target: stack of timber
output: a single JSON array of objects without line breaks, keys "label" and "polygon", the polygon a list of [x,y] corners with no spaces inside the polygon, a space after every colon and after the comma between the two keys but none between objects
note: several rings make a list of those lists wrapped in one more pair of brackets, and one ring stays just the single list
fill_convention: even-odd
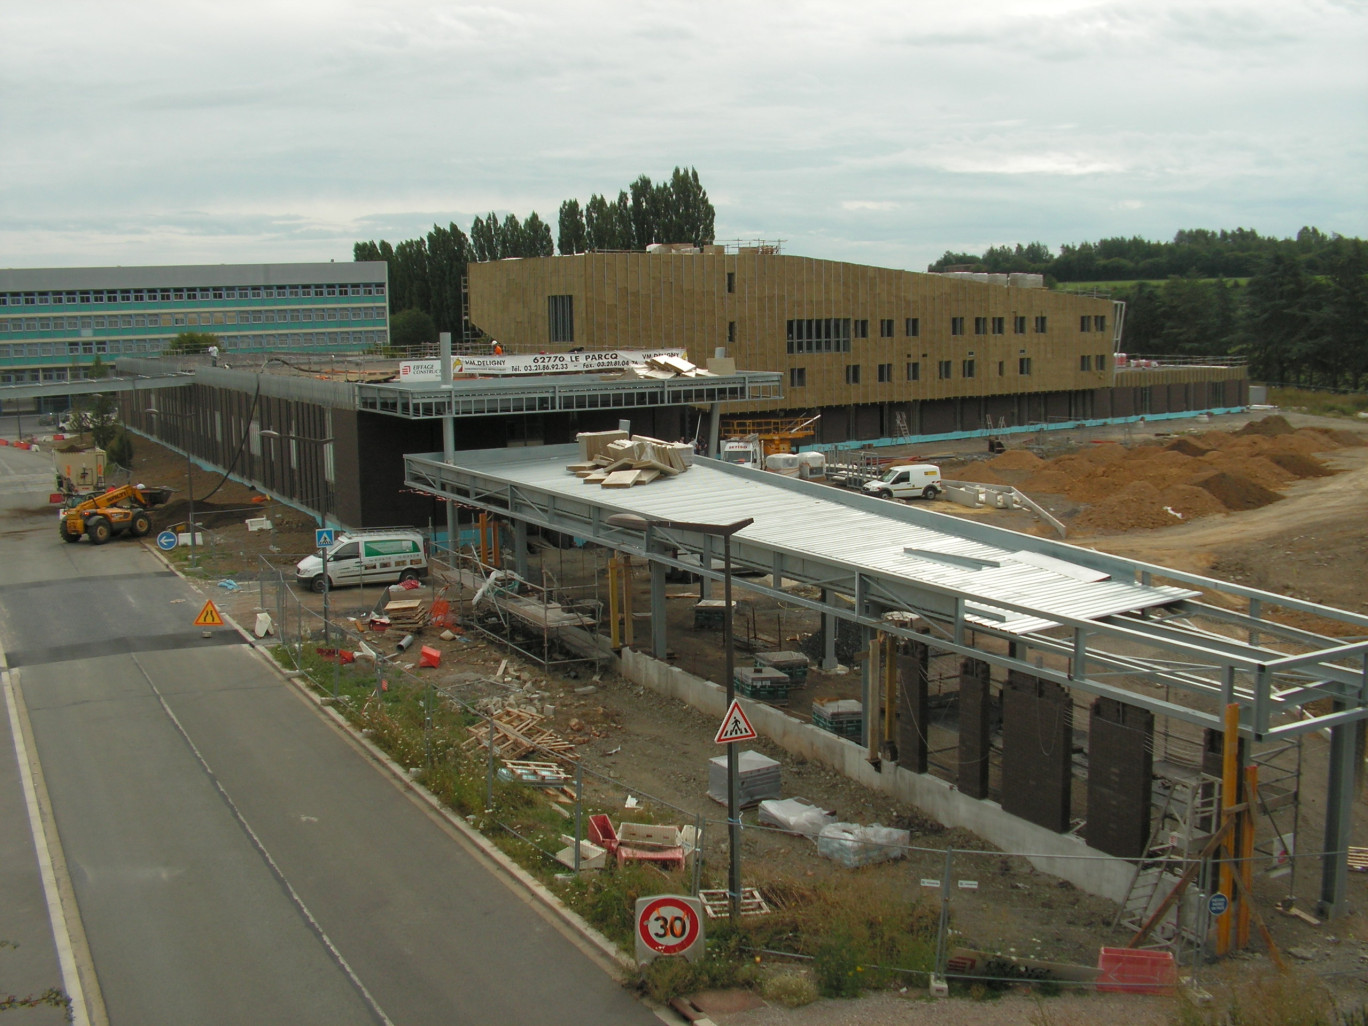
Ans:
[{"label": "stack of timber", "polygon": [[578,760],[573,744],[541,724],[543,717],[538,714],[515,708],[506,708],[467,728],[468,738],[461,747],[465,750],[488,749],[492,732],[494,752],[505,763],[526,759],[534,753],[573,762]]},{"label": "stack of timber", "polygon": [[675,476],[686,471],[692,463],[693,449],[688,443],[671,443],[641,435],[630,437],[623,431],[582,432],[576,437],[580,445],[581,460],[567,466],[568,471],[583,479],[586,484],[596,484],[605,487],[626,487],[649,483],[662,476]]},{"label": "stack of timber", "polygon": [[389,624],[387,633],[401,635],[415,634],[427,626],[430,616],[430,608],[422,599],[394,599],[385,605],[384,618]]},{"label": "stack of timber", "polygon": [[701,368],[681,357],[666,354],[648,357],[644,363],[630,364],[623,368],[618,376],[625,379],[663,380],[679,377],[713,376],[712,371]]}]

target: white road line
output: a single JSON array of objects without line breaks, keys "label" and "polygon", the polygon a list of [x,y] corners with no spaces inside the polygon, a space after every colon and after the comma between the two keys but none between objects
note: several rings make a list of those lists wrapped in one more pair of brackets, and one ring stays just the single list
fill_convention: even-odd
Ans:
[{"label": "white road line", "polygon": [[58,955],[65,993],[71,1000],[72,1022],[80,1026],[90,1026],[91,1022],[62,904],[55,871],[41,814],[34,774],[37,769],[36,762],[31,766],[19,706],[19,697],[11,683],[10,672],[5,666],[4,651],[0,648],[0,686],[4,690],[13,739],[13,744],[22,782],[31,833],[38,858],[49,918]]},{"label": "white road line", "polygon": [[168,704],[137,656],[133,654],[132,661],[142,674],[153,694],[239,825],[266,863],[272,874],[286,891],[292,902],[363,1000],[383,1026],[394,1025],[343,955],[329,937],[285,875],[283,871],[226,790]]}]

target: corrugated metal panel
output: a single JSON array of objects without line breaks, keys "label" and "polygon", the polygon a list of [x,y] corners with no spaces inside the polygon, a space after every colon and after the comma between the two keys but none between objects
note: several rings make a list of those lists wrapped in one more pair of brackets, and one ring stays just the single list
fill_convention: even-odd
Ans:
[{"label": "corrugated metal panel", "polygon": [[[957,534],[955,517],[937,515],[935,527],[912,525],[891,514],[900,506],[881,511],[882,502],[857,502],[847,493],[757,472],[747,473],[698,460],[688,473],[626,490],[608,490],[586,485],[564,469],[578,455],[572,446],[547,450],[465,452],[456,455],[459,468],[598,505],[607,513],[630,512],[649,518],[721,525],[751,516],[756,522],[736,535],[737,542],[848,565],[863,572],[906,583],[930,585],[964,595],[967,618],[1018,634],[1054,626],[1055,617],[1087,620],[1154,607],[1199,595],[1192,590],[1119,581],[1058,555],[1043,556],[975,541]],[[999,602],[1028,608],[1029,613],[1004,609]]]}]

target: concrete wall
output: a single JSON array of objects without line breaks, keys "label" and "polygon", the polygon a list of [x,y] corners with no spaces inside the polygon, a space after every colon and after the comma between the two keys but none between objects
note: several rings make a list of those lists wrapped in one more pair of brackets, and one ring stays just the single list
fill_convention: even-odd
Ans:
[{"label": "concrete wall", "polygon": [[[862,784],[919,808],[947,826],[966,828],[1008,853],[1026,853],[1034,868],[1066,880],[1088,893],[1121,902],[1131,884],[1133,865],[1089,847],[1079,838],[1046,830],[1003,812],[996,802],[971,799],[944,780],[885,764],[881,773],[866,761],[863,747],[790,717],[783,711],[756,701],[746,701],[746,712],[757,732],[791,753],[818,762]],[[628,648],[621,651],[620,671],[632,681],[663,695],[686,703],[720,722],[726,710],[725,690],[720,686]]]}]

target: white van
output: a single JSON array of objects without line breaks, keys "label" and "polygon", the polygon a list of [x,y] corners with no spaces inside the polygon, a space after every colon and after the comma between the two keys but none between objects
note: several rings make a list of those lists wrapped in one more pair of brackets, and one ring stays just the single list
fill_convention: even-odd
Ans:
[{"label": "white van", "polygon": [[880,478],[864,483],[863,490],[868,494],[886,498],[910,499],[914,498],[935,499],[943,489],[940,468],[930,464],[914,464],[889,467]]},{"label": "white van", "polygon": [[[341,533],[327,552],[327,581],[330,588],[354,585],[387,583],[425,578],[429,569],[424,539],[418,531],[407,529],[378,529]],[[324,565],[321,552],[299,560],[296,566],[296,579],[299,584],[316,592],[325,590]]]}]

